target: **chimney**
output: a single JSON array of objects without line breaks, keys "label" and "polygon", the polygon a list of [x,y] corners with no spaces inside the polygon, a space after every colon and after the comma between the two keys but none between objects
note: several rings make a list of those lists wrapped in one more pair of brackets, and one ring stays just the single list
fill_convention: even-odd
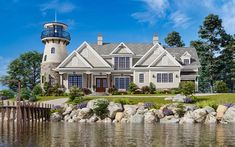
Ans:
[{"label": "chimney", "polygon": [[158,44],[158,37],[157,33],[154,33],[153,40],[152,44],[153,42],[154,46],[157,42]]},{"label": "chimney", "polygon": [[103,45],[103,38],[101,33],[99,34],[98,35],[97,44],[99,45]]}]

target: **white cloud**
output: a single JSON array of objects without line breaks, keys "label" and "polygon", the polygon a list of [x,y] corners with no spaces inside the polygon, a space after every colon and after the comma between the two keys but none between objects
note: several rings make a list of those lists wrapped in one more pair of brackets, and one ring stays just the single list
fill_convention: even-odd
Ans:
[{"label": "white cloud", "polygon": [[1,76],[5,75],[7,70],[8,64],[9,64],[11,60],[7,58],[5,58],[1,56],[0,57],[0,68],[1,66],[0,71],[0,76]]},{"label": "white cloud", "polygon": [[175,28],[176,27],[181,27],[185,28],[189,26],[190,22],[190,18],[180,11],[177,11],[175,12],[170,15],[170,19],[173,23]]},{"label": "white cloud", "polygon": [[225,4],[222,6],[220,13],[221,12],[220,14],[222,18],[224,27],[225,27],[225,30],[229,33],[230,33],[234,34],[235,32],[235,18],[234,20],[235,16],[235,0],[231,0],[230,2],[223,3]]},{"label": "white cloud", "polygon": [[167,0],[139,0],[144,3],[146,7],[146,10],[143,12],[136,12],[132,14],[132,18],[133,17],[139,21],[140,22],[147,22],[151,24],[157,23],[156,22],[156,18],[161,17],[165,17],[167,8],[168,8],[169,4]]},{"label": "white cloud", "polygon": [[57,0],[53,0],[50,2],[44,3],[40,5],[40,9],[43,15],[46,15],[48,10],[54,10],[60,13],[68,13],[73,11],[76,7],[73,3],[69,2],[64,2]]}]

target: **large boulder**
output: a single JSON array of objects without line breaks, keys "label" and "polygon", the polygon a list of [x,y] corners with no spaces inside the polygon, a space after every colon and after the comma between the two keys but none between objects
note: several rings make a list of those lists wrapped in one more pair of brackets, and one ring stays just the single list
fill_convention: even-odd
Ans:
[{"label": "large boulder", "polygon": [[161,110],[155,110],[154,112],[156,116],[160,119],[164,117],[163,111]]},{"label": "large boulder", "polygon": [[130,122],[133,123],[143,123],[144,121],[144,115],[138,114],[134,114],[136,115],[132,115],[130,118]]},{"label": "large boulder", "polygon": [[124,117],[124,113],[122,112],[117,112],[115,118],[116,122],[120,122],[123,117]]},{"label": "large boulder", "polygon": [[160,119],[160,123],[165,123],[163,124],[172,123],[179,123],[180,119],[176,117],[175,118],[172,114],[171,116],[165,116],[164,118]]},{"label": "large boulder", "polygon": [[53,113],[52,113],[50,117],[50,120],[54,122],[58,122],[62,120],[62,118],[63,118],[61,114],[57,112]]},{"label": "large boulder", "polygon": [[83,108],[79,111],[78,116],[80,119],[87,119],[91,117],[91,112],[92,112],[90,108]]},{"label": "large boulder", "polygon": [[198,110],[194,110],[193,113],[193,117],[195,121],[199,123],[204,121],[206,117],[207,113],[205,109],[196,109]]},{"label": "large boulder", "polygon": [[87,106],[85,107],[92,109],[92,111],[95,107],[95,104],[98,103],[96,102],[101,100],[102,101],[107,101],[108,103],[108,100],[103,98],[99,98],[99,99],[90,100],[87,104]]},{"label": "large boulder", "polygon": [[123,111],[123,109],[122,105],[118,103],[110,102],[108,106],[109,116],[111,119],[114,119],[117,112],[119,112]]},{"label": "large boulder", "polygon": [[223,105],[219,105],[216,111],[217,113],[216,118],[218,119],[216,120],[221,120],[222,119],[224,114],[228,108],[229,107],[227,107]]},{"label": "large boulder", "polygon": [[125,116],[130,116],[135,114],[138,108],[138,106],[134,105],[124,105],[124,112]]},{"label": "large boulder", "polygon": [[212,114],[214,113],[210,113],[206,116],[205,123],[206,124],[215,124],[217,121],[216,117]]},{"label": "large boulder", "polygon": [[90,117],[87,121],[87,122],[91,123],[95,122],[99,120],[99,119],[94,113],[94,115]]},{"label": "large boulder", "polygon": [[184,102],[184,100],[186,97],[186,96],[179,94],[178,94],[172,98],[172,101],[175,102]]},{"label": "large boulder", "polygon": [[107,117],[108,118],[103,119],[102,122],[107,123],[112,123],[112,120],[111,119]]},{"label": "large boulder", "polygon": [[64,116],[70,114],[72,111],[73,110],[72,106],[68,106],[63,113]]},{"label": "large boulder", "polygon": [[149,111],[148,112],[144,114],[144,122],[147,123],[153,123],[157,122],[157,118],[154,113],[155,112]]},{"label": "large boulder", "polygon": [[226,112],[224,114],[222,120],[222,122],[229,123],[235,123],[235,107],[231,107],[229,108],[228,108]]},{"label": "large boulder", "polygon": [[181,118],[179,123],[182,124],[186,123],[191,124],[195,122],[194,118],[193,111],[188,111],[183,115],[185,116]]},{"label": "large boulder", "polygon": [[207,106],[202,109],[207,110],[205,111],[209,114],[216,111],[215,110],[215,109],[209,106]]}]

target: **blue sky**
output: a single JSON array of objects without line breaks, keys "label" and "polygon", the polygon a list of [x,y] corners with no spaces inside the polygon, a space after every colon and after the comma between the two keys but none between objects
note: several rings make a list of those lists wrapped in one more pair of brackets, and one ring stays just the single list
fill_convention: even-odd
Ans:
[{"label": "blue sky", "polygon": [[40,34],[42,30],[42,26],[44,22],[53,21],[55,12],[57,10],[57,20],[68,24],[72,39],[68,49],[69,52],[75,49],[82,41],[94,42],[96,41],[98,33],[102,33],[105,42],[151,42],[153,33],[157,32],[162,43],[166,35],[173,30],[180,32],[183,39],[187,46],[191,40],[197,39],[197,34],[199,26],[202,22],[204,17],[211,13],[218,14],[223,20],[223,24],[227,32],[234,34],[235,32],[235,0],[164,0],[0,0],[0,21],[1,34],[0,41],[1,48],[0,51],[0,76],[5,74],[7,65],[11,60],[19,56],[20,54],[30,50],[36,50],[42,53],[44,46],[40,40]]}]

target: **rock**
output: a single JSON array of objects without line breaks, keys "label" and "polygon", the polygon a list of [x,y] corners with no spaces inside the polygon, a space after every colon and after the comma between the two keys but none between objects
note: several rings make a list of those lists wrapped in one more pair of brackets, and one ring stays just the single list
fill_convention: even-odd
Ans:
[{"label": "rock", "polygon": [[112,120],[111,119],[107,117],[108,118],[103,119],[102,122],[107,123],[112,123]]},{"label": "rock", "polygon": [[128,119],[127,121],[127,118],[122,118],[120,122],[123,123],[127,123]]},{"label": "rock", "polygon": [[224,114],[228,108],[229,107],[227,107],[223,105],[219,105],[216,111],[217,113],[216,118],[217,120],[221,120]]},{"label": "rock", "polygon": [[229,108],[228,108],[226,112],[224,114],[222,120],[222,122],[233,123],[235,123],[235,107],[231,107]]},{"label": "rock", "polygon": [[185,111],[193,111],[197,109],[197,106],[195,105],[185,105]]},{"label": "rock", "polygon": [[148,113],[148,109],[144,109],[140,108],[142,109],[138,109],[136,113],[144,115],[147,111]]},{"label": "rock", "polygon": [[103,101],[107,101],[108,103],[108,100],[103,98],[99,98],[99,99],[90,100],[87,104],[87,108],[89,108],[93,110],[95,107],[95,103],[98,103],[96,102],[102,100]]},{"label": "rock", "polygon": [[172,101],[175,102],[184,102],[184,100],[186,97],[186,96],[179,94],[177,94],[177,95],[173,97]]},{"label": "rock", "polygon": [[100,119],[95,115],[94,115],[89,119],[86,121],[92,123],[98,121]]},{"label": "rock", "polygon": [[209,106],[207,106],[202,109],[207,110],[205,111],[209,114],[216,111],[215,110],[215,109]]},{"label": "rock", "polygon": [[143,123],[144,121],[144,115],[138,114],[134,114],[136,115],[132,115],[130,118],[130,122],[133,123]]},{"label": "rock", "polygon": [[185,116],[181,118],[179,123],[182,124],[187,123],[191,124],[195,122],[193,114],[193,111],[188,111],[183,115]]},{"label": "rock", "polygon": [[68,106],[63,114],[64,116],[71,113],[73,109],[71,106]]},{"label": "rock", "polygon": [[88,119],[91,115],[91,109],[89,108],[83,108],[79,111],[78,116],[80,119]]},{"label": "rock", "polygon": [[69,121],[67,120],[71,119],[70,115],[68,114],[64,116],[64,121]]},{"label": "rock", "polygon": [[73,119],[69,119],[68,122],[71,123],[75,121]]},{"label": "rock", "polygon": [[175,116],[165,116],[164,118],[160,119],[160,123],[165,123],[163,124],[168,123],[177,123],[181,120],[178,118],[173,117]]},{"label": "rock", "polygon": [[79,108],[78,110],[74,110],[70,113],[70,117],[73,117],[74,115],[78,115],[80,110]]},{"label": "rock", "polygon": [[109,117],[112,119],[114,119],[117,112],[119,112],[123,111],[122,105],[119,103],[110,102],[108,106],[109,113]]},{"label": "rock", "polygon": [[86,119],[82,119],[78,122],[82,123],[86,123],[88,121]]},{"label": "rock", "polygon": [[124,113],[122,112],[117,112],[115,118],[116,121],[119,122],[120,122],[123,117],[124,117]]},{"label": "rock", "polygon": [[124,112],[125,116],[130,116],[135,114],[137,110],[138,106],[134,105],[124,105]]},{"label": "rock", "polygon": [[81,119],[76,115],[75,115],[71,118],[75,121],[73,122],[77,122]]},{"label": "rock", "polygon": [[53,113],[52,113],[50,117],[50,120],[54,122],[58,122],[62,120],[63,116],[62,118],[62,115],[57,112]]},{"label": "rock", "polygon": [[148,112],[144,114],[144,122],[147,123],[153,123],[157,122],[157,116],[156,118],[154,112],[150,111],[149,111]]},{"label": "rock", "polygon": [[196,109],[198,110],[194,110],[193,113],[193,117],[195,121],[199,123],[205,120],[207,113],[205,109]]},{"label": "rock", "polygon": [[160,119],[164,117],[163,111],[161,110],[155,110],[154,112],[156,116]]},{"label": "rock", "polygon": [[217,121],[216,117],[211,113],[210,113],[206,116],[205,123],[206,124],[215,124]]},{"label": "rock", "polygon": [[167,97],[163,100],[168,100],[172,101],[173,97]]}]

